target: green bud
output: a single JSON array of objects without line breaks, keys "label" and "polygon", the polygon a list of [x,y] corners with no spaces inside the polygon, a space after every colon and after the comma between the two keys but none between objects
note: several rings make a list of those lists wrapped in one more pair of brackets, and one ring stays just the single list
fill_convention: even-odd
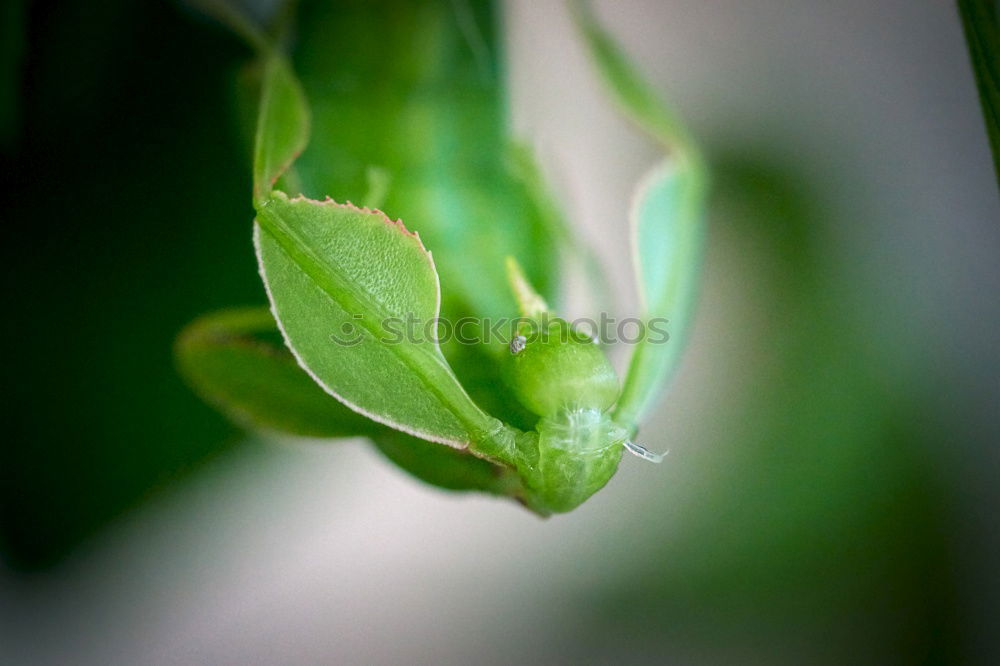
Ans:
[{"label": "green bud", "polygon": [[566,409],[595,409],[603,412],[613,405],[619,394],[619,382],[616,374],[599,346],[571,328],[565,320],[544,317],[532,320],[532,326],[523,326],[519,332],[524,336],[523,348],[510,354],[506,367],[506,380],[521,403],[538,416],[549,416]]}]

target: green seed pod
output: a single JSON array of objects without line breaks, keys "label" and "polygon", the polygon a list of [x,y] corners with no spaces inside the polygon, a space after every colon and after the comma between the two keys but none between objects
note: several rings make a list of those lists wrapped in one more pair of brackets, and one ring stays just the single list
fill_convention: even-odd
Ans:
[{"label": "green seed pod", "polygon": [[538,320],[532,320],[531,325],[522,327],[523,348],[509,356],[506,366],[507,381],[520,402],[538,416],[551,415],[562,409],[593,409],[604,411],[613,405],[619,394],[619,382],[616,374],[602,351],[595,343],[572,330],[566,321],[559,319],[549,320],[544,316]]},{"label": "green seed pod", "polygon": [[620,388],[617,375],[596,343],[572,329],[565,320],[551,317],[544,302],[529,285],[515,262],[508,261],[509,278],[524,318],[511,342],[510,353],[504,362],[505,379],[520,402],[540,418],[533,432],[519,439],[517,467],[529,495],[526,499],[534,508],[546,512],[565,512],[573,509],[606,484],[616,470],[628,433],[612,421],[609,411],[618,398]]}]

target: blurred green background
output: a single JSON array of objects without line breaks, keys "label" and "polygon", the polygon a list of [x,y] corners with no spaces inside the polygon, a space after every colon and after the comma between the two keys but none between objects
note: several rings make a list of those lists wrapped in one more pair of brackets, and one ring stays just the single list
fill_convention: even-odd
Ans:
[{"label": "blurred green background", "polygon": [[[572,515],[544,521],[493,499],[445,494],[404,477],[358,443],[264,442],[241,434],[187,390],[174,370],[171,349],[175,333],[194,316],[217,307],[264,302],[250,242],[249,172],[237,118],[236,80],[249,53],[222,29],[180,5],[115,1],[4,3],[0,131],[5,182],[8,420],[0,477],[4,663],[852,663],[897,664],[995,663],[999,600],[997,522],[1000,284],[1000,211],[983,127],[956,13],[944,3],[784,3],[597,2],[598,13],[659,86],[669,91],[707,147],[716,180],[705,284],[686,365],[645,434],[645,445],[672,453],[661,468],[626,460],[613,484]],[[514,126],[533,140],[572,220],[610,268],[616,315],[634,312],[623,220],[629,189],[656,154],[606,106],[557,1],[505,4]],[[578,275],[569,314],[587,315]]]},{"label": "blurred green background", "polygon": [[4,266],[11,301],[7,327],[12,398],[6,403],[15,425],[5,450],[2,533],[5,556],[16,567],[48,566],[109,519],[231,444],[234,431],[186,389],[173,367],[172,344],[177,331],[198,312],[235,303],[258,303],[262,298],[246,225],[252,214],[246,195],[246,160],[233,119],[234,75],[247,56],[238,43],[168,4],[111,1],[7,4],[14,33],[28,36],[17,52],[10,52],[14,111],[4,151],[8,209],[4,215],[13,236],[6,244]]}]

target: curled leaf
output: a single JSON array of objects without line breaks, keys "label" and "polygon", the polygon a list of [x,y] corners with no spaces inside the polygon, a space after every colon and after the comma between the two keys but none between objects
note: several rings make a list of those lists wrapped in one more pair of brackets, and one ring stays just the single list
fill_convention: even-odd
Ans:
[{"label": "curled leaf", "polygon": [[264,307],[230,309],[205,315],[188,325],[178,338],[175,350],[178,367],[185,378],[200,395],[242,425],[255,429],[273,430],[301,436],[332,438],[371,434],[380,429],[378,425],[344,406],[325,392],[303,372],[282,342],[271,313]]},{"label": "curled leaf", "polygon": [[[587,2],[573,2],[575,19],[598,71],[611,95],[629,119],[663,146],[667,154],[663,161],[648,172],[637,188],[630,213],[636,283],[642,305],[646,334],[634,347],[622,393],[615,411],[615,420],[633,430],[656,399],[676,368],[693,313],[694,297],[704,241],[704,212],[707,189],[707,175],[702,158],[693,140],[679,119],[641,76],[595,19]],[[665,325],[669,338],[649,334],[655,321]]]}]

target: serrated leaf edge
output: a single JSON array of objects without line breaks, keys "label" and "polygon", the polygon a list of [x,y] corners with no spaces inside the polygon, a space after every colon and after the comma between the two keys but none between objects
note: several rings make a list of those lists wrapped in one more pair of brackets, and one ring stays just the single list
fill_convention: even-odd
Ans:
[{"label": "serrated leaf edge", "polygon": [[[301,368],[326,392],[350,409],[378,423],[422,439],[446,445],[458,449],[466,449],[469,445],[468,441],[453,440],[428,433],[404,425],[365,409],[345,398],[320,379],[308,366],[293,345],[281,319],[278,315],[270,284],[266,272],[262,256],[260,238],[261,229],[260,224],[254,221],[253,242],[258,265],[258,270],[268,298],[270,309],[286,345]],[[440,304],[440,294],[439,281],[435,270],[435,282],[438,286],[438,308]],[[326,202],[319,202],[303,197],[295,197],[311,202],[327,205]],[[388,223],[394,224],[387,215],[378,211]],[[347,206],[328,199],[330,204],[343,207]],[[407,233],[420,242],[415,233],[407,231]],[[350,203],[349,207],[356,210],[363,210]],[[433,260],[425,249],[432,266]],[[405,228],[400,221],[399,226]]]},{"label": "serrated leaf edge", "polygon": [[[282,196],[290,203],[306,203],[323,206],[330,206],[379,217],[387,225],[394,227],[408,237],[416,241],[417,247],[426,257],[434,276],[435,292],[435,316],[440,316],[441,300],[441,291],[440,280],[433,257],[432,253],[423,243],[418,231],[412,231],[407,228],[401,218],[393,219],[386,213],[380,209],[374,209],[353,204],[349,199],[342,203],[327,196],[322,200],[313,199],[300,194],[294,197],[288,197],[284,192],[276,191],[271,194]],[[440,347],[435,342],[435,347]]]}]

